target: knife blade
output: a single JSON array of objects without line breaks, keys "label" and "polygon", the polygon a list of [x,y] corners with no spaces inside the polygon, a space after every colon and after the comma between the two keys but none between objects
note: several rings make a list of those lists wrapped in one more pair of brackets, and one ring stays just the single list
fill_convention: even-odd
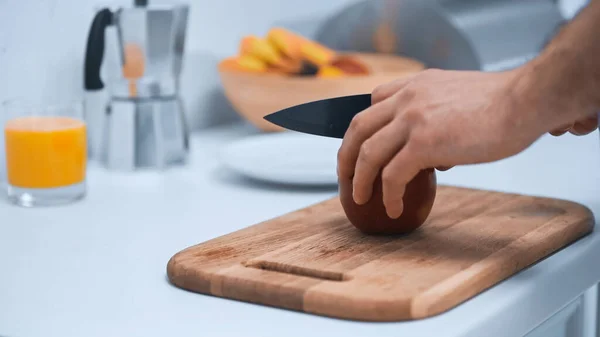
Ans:
[{"label": "knife blade", "polygon": [[265,116],[264,119],[283,128],[304,133],[333,138],[343,138],[354,116],[371,106],[371,94],[361,94],[359,95],[344,96],[305,103],[284,109]]}]

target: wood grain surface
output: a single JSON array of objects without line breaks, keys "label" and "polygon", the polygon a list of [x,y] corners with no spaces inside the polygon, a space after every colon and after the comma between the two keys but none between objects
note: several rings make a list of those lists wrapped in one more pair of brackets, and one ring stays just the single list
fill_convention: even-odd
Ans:
[{"label": "wood grain surface", "polygon": [[362,234],[349,223],[337,197],[185,249],[173,256],[168,263],[167,275],[175,286],[195,292],[337,318],[367,321],[396,321],[420,319],[443,313],[591,232],[594,224],[593,214],[584,206],[569,201],[438,185],[438,194],[431,214],[423,226],[409,235],[392,237],[384,236],[369,236]]}]

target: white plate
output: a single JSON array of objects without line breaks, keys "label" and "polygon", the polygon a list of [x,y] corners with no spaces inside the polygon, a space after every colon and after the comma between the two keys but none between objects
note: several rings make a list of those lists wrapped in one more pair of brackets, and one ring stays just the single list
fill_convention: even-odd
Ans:
[{"label": "white plate", "polygon": [[244,175],[252,178],[276,183],[310,185],[328,185],[337,184],[336,168],[337,164],[337,152],[343,140],[333,138],[323,137],[288,131],[283,132],[254,135],[233,142],[224,147],[220,154],[222,164]]}]

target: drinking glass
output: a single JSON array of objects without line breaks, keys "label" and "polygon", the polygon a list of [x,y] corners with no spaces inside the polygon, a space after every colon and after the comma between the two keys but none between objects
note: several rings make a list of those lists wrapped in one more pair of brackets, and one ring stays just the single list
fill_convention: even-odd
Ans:
[{"label": "drinking glass", "polygon": [[83,198],[86,193],[87,138],[82,101],[53,105],[38,105],[15,100],[2,103],[6,174],[6,184],[8,199],[15,204],[26,207],[58,205],[72,202]]}]

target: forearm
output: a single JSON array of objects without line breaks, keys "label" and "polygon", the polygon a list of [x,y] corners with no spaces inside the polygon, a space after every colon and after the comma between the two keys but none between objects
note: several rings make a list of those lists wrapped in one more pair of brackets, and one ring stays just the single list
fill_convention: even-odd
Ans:
[{"label": "forearm", "polygon": [[542,52],[540,56],[520,69],[518,78],[514,88],[515,94],[520,96],[540,128],[540,132],[547,132],[551,130],[574,122],[580,119],[600,111],[600,0],[591,0],[589,4],[564,28]]}]

